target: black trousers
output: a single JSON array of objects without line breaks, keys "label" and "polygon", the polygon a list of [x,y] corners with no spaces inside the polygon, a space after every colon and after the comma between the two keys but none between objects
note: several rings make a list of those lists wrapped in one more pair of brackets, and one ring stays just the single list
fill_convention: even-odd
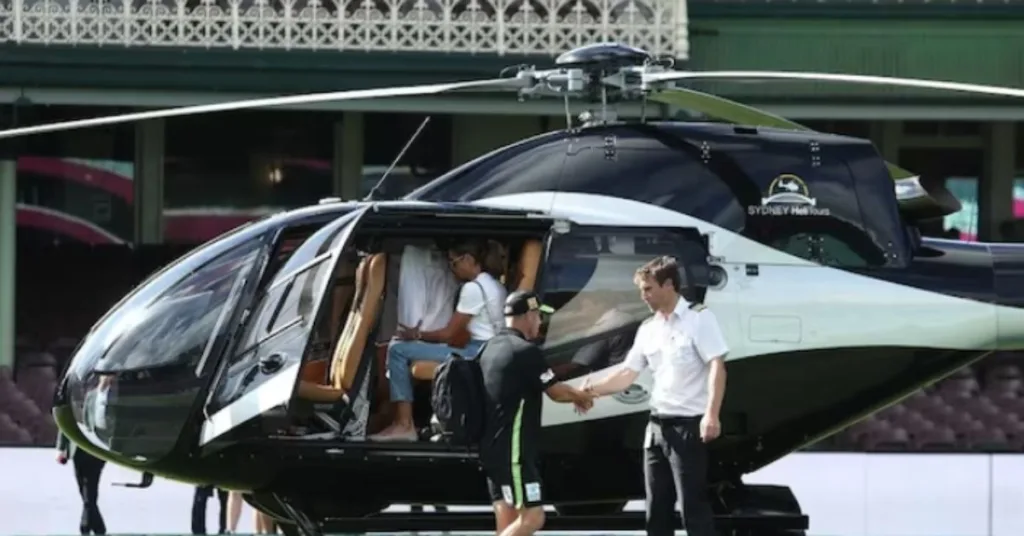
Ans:
[{"label": "black trousers", "polygon": [[191,515],[191,522],[192,534],[207,534],[206,529],[206,516],[208,499],[213,495],[214,491],[216,491],[220,507],[218,521],[218,534],[224,534],[226,531],[226,522],[228,491],[210,486],[197,486],[195,490]]},{"label": "black trousers", "polygon": [[79,528],[81,534],[90,534],[103,535],[107,533],[104,521],[98,507],[98,490],[102,471],[106,462],[87,453],[87,452],[80,448],[75,450],[72,461],[76,480],[83,505],[83,509]]},{"label": "black trousers", "polygon": [[646,495],[646,531],[648,536],[672,536],[675,532],[675,505],[677,498],[681,498],[683,524],[688,536],[715,536],[714,520],[707,482],[708,458],[707,449],[700,436],[700,417],[675,417],[669,418],[652,416],[648,428],[644,451]]}]

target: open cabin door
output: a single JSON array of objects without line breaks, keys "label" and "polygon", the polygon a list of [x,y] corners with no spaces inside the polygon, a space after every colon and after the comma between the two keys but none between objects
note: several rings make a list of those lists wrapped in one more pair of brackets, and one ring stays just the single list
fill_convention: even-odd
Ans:
[{"label": "open cabin door", "polygon": [[198,445],[204,446],[228,432],[275,408],[287,409],[297,382],[304,356],[309,348],[314,325],[343,251],[361,217],[368,211],[364,208],[348,213],[320,229],[299,246],[268,284],[263,289],[243,318],[243,330],[221,365],[204,409],[205,418]]}]

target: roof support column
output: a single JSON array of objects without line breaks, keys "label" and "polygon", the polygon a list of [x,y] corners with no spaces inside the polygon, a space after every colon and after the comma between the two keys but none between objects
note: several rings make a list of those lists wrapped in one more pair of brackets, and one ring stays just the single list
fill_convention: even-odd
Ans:
[{"label": "roof support column", "polygon": [[872,121],[870,127],[871,131],[870,136],[873,143],[881,156],[886,160],[893,163],[898,163],[900,149],[902,142],[902,121],[896,120],[885,120],[881,121]]},{"label": "roof support column", "polygon": [[978,211],[979,215],[978,230],[979,241],[996,241],[1010,239],[1000,233],[1000,226],[1003,222],[1013,219],[1013,191],[1016,167],[1016,131],[1014,122],[1001,121],[984,124],[984,172],[979,181],[978,202]]},{"label": "roof support column", "polygon": [[165,121],[161,119],[136,122],[135,133],[135,149],[133,182],[134,186],[135,244],[159,244],[163,242],[164,230],[163,216],[164,198]]},{"label": "roof support column", "polygon": [[16,159],[0,159],[0,367],[13,367],[15,346],[16,254]]},{"label": "roof support column", "polygon": [[340,120],[334,123],[334,139],[333,162],[334,194],[346,201],[359,200],[362,196],[362,187],[364,152],[364,113],[355,111],[345,111]]}]

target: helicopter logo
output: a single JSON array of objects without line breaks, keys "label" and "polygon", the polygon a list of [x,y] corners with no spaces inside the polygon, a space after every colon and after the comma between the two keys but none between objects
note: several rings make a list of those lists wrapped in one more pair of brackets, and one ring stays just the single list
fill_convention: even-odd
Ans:
[{"label": "helicopter logo", "polygon": [[830,212],[828,208],[817,207],[817,198],[812,197],[806,184],[799,176],[787,173],[779,175],[773,179],[769,186],[766,197],[762,197],[760,206],[751,206],[747,209],[750,215],[773,216],[828,216]]}]

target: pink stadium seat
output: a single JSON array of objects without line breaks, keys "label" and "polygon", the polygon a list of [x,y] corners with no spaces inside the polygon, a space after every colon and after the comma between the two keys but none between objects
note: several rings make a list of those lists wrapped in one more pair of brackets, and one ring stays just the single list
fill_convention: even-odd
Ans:
[{"label": "pink stadium seat", "polygon": [[48,413],[52,406],[53,395],[57,380],[55,371],[53,367],[28,367],[20,370],[18,374],[17,385],[25,395],[29,397],[36,405],[41,410]]},{"label": "pink stadium seat", "polygon": [[952,430],[959,437],[964,437],[970,432],[979,428],[984,428],[984,424],[969,413],[965,411],[959,411],[953,418],[948,421],[941,423]]},{"label": "pink stadium seat", "polygon": [[911,444],[911,439],[907,431],[900,428],[893,428],[886,430],[882,430],[873,435],[868,439],[867,450],[906,450],[910,448]]},{"label": "pink stadium seat", "polygon": [[958,447],[958,443],[956,435],[952,430],[946,427],[938,427],[925,431],[914,438],[913,444],[914,450],[931,451],[953,451]]},{"label": "pink stadium seat", "polygon": [[1024,377],[1018,364],[1012,364],[1004,362],[987,367],[984,376],[985,383],[988,384],[995,380],[1016,379],[1020,379]]},{"label": "pink stadium seat", "polygon": [[939,384],[938,392],[945,400],[970,398],[980,393],[980,386],[972,373],[971,375],[947,379]]},{"label": "pink stadium seat", "polygon": [[28,445],[34,443],[32,436],[26,431],[20,427],[5,413],[0,413],[0,444],[13,445]]},{"label": "pink stadium seat", "polygon": [[983,428],[967,436],[967,442],[970,449],[981,451],[1007,451],[1012,448],[1011,443],[1005,432],[999,429]]}]

